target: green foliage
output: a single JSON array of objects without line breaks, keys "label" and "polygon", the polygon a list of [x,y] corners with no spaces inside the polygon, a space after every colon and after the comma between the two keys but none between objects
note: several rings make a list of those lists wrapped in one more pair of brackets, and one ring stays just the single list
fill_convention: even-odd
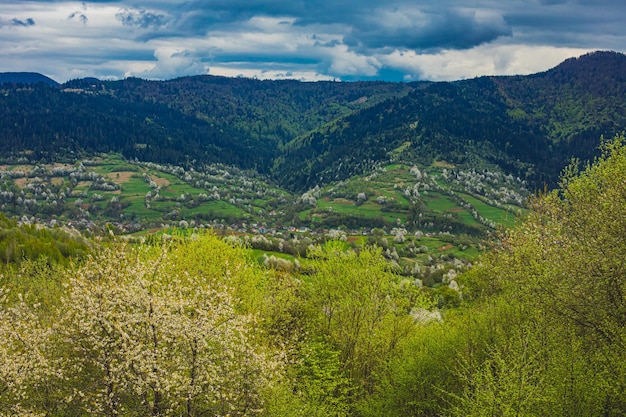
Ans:
[{"label": "green foliage", "polygon": [[299,411],[303,414],[318,416],[345,416],[349,415],[350,394],[352,389],[349,378],[345,376],[339,356],[340,352],[334,349],[326,342],[313,340],[303,344],[299,352],[300,362],[297,366],[295,378],[297,392],[307,406]]},{"label": "green foliage", "polygon": [[59,344],[54,329],[54,316],[50,316],[50,311],[42,308],[40,304],[30,304],[27,296],[18,296],[12,302],[8,298],[5,289],[0,286],[0,415],[42,415],[44,407],[50,414],[62,414],[60,407],[64,400],[63,393],[58,388],[63,382],[64,374],[57,371],[66,365],[60,356],[63,352],[58,349]]},{"label": "green foliage", "polygon": [[171,261],[182,274],[195,274],[201,276],[206,285],[224,285],[231,291],[234,298],[233,305],[240,312],[249,314],[259,311],[259,303],[262,296],[267,279],[251,259],[249,251],[241,246],[234,246],[208,233],[204,233],[192,239],[186,239],[177,243],[171,257]]},{"label": "green foliage", "polygon": [[[39,304],[18,300],[12,303],[3,293],[0,334],[6,335],[0,344],[6,359],[0,378],[3,390],[0,394],[0,411],[14,413],[23,410],[35,413],[102,415],[240,415],[260,414],[263,406],[262,390],[270,386],[269,381],[279,379],[280,361],[273,360],[273,355],[255,342],[254,315],[241,311],[246,303],[239,304],[235,297],[246,293],[240,290],[247,282],[246,258],[214,237],[204,236],[196,242],[134,249],[121,245],[102,250],[87,259],[83,265],[66,270],[64,280],[67,290],[54,309],[43,315]],[[37,369],[11,382],[30,354],[37,357],[32,366]],[[212,248],[212,261],[206,264],[203,257],[188,257],[188,249]]]},{"label": "green foliage", "polygon": [[59,228],[49,228],[26,225],[19,226],[16,222],[7,218],[4,214],[0,213],[0,261],[4,266],[17,265],[26,260],[32,260],[45,259],[45,262],[53,264],[58,263],[66,266],[72,258],[81,259],[88,251],[87,241],[80,236]]},{"label": "green foliage", "polygon": [[561,189],[538,198],[523,224],[507,233],[500,248],[468,276],[467,292],[478,299],[495,298],[518,313],[508,315],[511,337],[491,345],[488,357],[479,370],[467,374],[473,381],[466,389],[456,415],[483,415],[480,410],[493,409],[493,415],[622,415],[626,409],[623,396],[626,378],[623,352],[626,341],[624,266],[623,252],[626,248],[623,236],[626,198],[626,149],[622,135],[603,144],[602,157],[580,174],[572,166],[563,178]]},{"label": "green foliage", "polygon": [[449,403],[449,393],[457,389],[460,383],[455,371],[458,358],[457,353],[463,350],[462,327],[437,322],[419,326],[399,347],[399,351],[387,364],[374,393],[365,403],[363,407],[367,416],[398,416],[436,416],[443,415]]},{"label": "green foliage", "polygon": [[[626,138],[619,136],[603,144],[601,157],[579,173],[573,164],[562,177],[561,189],[536,197],[527,216],[517,227],[502,234],[495,248],[463,276],[448,275],[453,265],[429,273],[439,283],[436,289],[421,290],[416,280],[394,274],[380,246],[366,245],[355,252],[346,242],[332,240],[310,248],[307,258],[293,263],[292,269],[260,266],[250,250],[210,234],[174,235],[163,241],[154,236],[136,247],[119,242],[98,249],[77,264],[52,266],[45,259],[29,260],[0,277],[0,415],[143,415],[376,416],[603,416],[614,417],[625,415],[626,367],[626,321],[624,267],[626,216]],[[370,243],[384,243],[384,230],[375,230]],[[452,276],[461,285],[460,292],[444,284]],[[445,242],[430,238],[432,249]],[[0,219],[6,228],[15,227],[9,220]]]},{"label": "green foliage", "polygon": [[360,389],[359,395],[370,393],[374,386],[377,373],[382,365],[395,354],[398,344],[411,333],[414,324],[408,313],[412,308],[428,304],[424,298],[411,299],[410,288],[403,290],[397,276],[390,272],[379,248],[365,247],[358,254],[352,251],[346,252],[339,242],[330,242],[323,246],[318,246],[310,252],[311,259],[302,267],[312,271],[311,275],[303,278],[307,283],[305,289],[312,316],[312,331],[325,337],[338,351],[344,372]]},{"label": "green foliage", "polygon": [[25,259],[18,265],[12,268],[6,268],[0,284],[7,292],[8,299],[15,302],[24,297],[28,299],[30,303],[38,304],[41,310],[53,311],[60,301],[64,294],[64,281],[62,278],[63,268],[58,264],[50,264],[49,260],[44,257],[40,257],[35,260]]}]

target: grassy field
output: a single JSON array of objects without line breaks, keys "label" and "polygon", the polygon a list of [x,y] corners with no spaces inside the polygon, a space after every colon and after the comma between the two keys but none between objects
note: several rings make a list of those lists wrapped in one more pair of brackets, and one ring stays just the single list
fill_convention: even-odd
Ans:
[{"label": "grassy field", "polygon": [[[316,197],[316,207],[297,204],[297,196],[263,182],[255,177],[219,166],[209,168],[206,173],[186,172],[181,168],[129,162],[117,155],[103,155],[98,157],[72,164],[50,164],[44,167],[52,173],[52,169],[62,167],[66,173],[37,177],[28,173],[41,168],[34,165],[18,165],[3,167],[10,172],[25,172],[23,177],[14,179],[14,187],[26,190],[38,181],[48,181],[48,186],[58,192],[62,186],[66,196],[62,205],[57,207],[55,216],[61,220],[65,215],[73,219],[78,215],[88,216],[97,221],[123,221],[146,222],[147,226],[184,220],[258,223],[268,227],[275,223],[287,226],[296,218],[295,226],[310,225],[317,228],[338,227],[344,216],[347,223],[368,229],[369,218],[373,227],[410,227],[417,224],[421,227],[444,227],[448,218],[478,230],[482,228],[467,210],[447,190],[453,189],[444,180],[441,166],[412,170],[412,165],[397,163],[378,168],[366,176],[358,176],[321,188]],[[506,210],[491,206],[469,193],[456,193],[474,207],[481,216],[499,224],[512,225],[516,218]],[[427,222],[408,223],[411,218],[422,213]],[[80,169],[80,176],[70,177],[69,173]],[[332,226],[325,226],[326,218]],[[103,183],[109,189],[101,189]]]},{"label": "grassy field", "polygon": [[[479,230],[488,228],[476,220],[470,211],[458,202],[458,198],[449,194],[451,188],[442,175],[443,168],[439,166],[426,170],[412,172],[410,166],[400,163],[387,165],[384,169],[377,170],[375,174],[363,177],[355,177],[337,184],[333,184],[321,190],[316,202],[316,208],[306,208],[298,213],[298,218],[302,221],[310,221],[316,224],[323,224],[326,217],[336,214],[349,217],[382,220],[391,225],[397,222],[404,223],[409,219],[413,204],[421,204],[421,213],[429,219],[447,217],[460,224]],[[496,223],[505,221],[507,225],[511,224],[511,218],[506,216],[507,212],[487,205],[475,198],[478,212],[484,217]],[[443,220],[435,224],[450,224]],[[414,191],[419,188],[419,195]],[[362,199],[363,194],[366,199]]]},{"label": "grassy field", "polygon": [[435,212],[446,213],[459,208],[459,205],[449,197],[438,192],[431,192],[424,196],[423,197],[423,201],[425,201],[427,208]]},{"label": "grassy field", "polygon": [[514,225],[517,219],[515,215],[506,210],[489,205],[475,197],[465,194],[461,194],[461,197],[475,208],[478,213],[483,217],[495,223],[510,227]]},{"label": "grassy field", "polygon": [[224,218],[226,217],[244,219],[251,215],[238,207],[224,201],[209,201],[193,208],[186,208],[182,210],[181,214],[183,217],[192,216],[199,214],[207,215],[218,218]]},{"label": "grassy field", "polygon": [[393,214],[383,211],[381,205],[369,200],[362,204],[358,205],[353,201],[341,198],[334,199],[326,198],[318,199],[317,211],[327,211],[331,210],[334,212],[352,216],[357,216],[373,218],[382,218],[388,221],[395,221],[396,218],[406,219],[406,213],[393,213]]}]

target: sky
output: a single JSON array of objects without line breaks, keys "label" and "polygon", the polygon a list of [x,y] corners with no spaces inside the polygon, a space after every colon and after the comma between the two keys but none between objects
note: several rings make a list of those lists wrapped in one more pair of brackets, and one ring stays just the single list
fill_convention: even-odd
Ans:
[{"label": "sky", "polygon": [[0,72],[39,72],[59,82],[77,78],[121,79],[132,76],[148,79],[170,79],[188,75],[204,74],[265,79],[331,80],[448,81],[487,75],[529,74],[548,70],[566,59],[597,50],[626,51],[626,2],[622,0],[343,0],[317,1],[291,0],[98,0],[81,2],[52,0],[0,0]]}]

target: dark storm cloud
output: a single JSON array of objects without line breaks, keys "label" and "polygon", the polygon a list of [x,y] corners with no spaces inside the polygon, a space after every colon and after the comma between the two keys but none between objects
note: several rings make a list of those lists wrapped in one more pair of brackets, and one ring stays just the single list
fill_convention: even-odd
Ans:
[{"label": "dark storm cloud", "polygon": [[19,26],[23,27],[34,26],[35,22],[33,18],[28,18],[24,20],[23,20],[15,18],[11,19],[10,24],[13,26]]},{"label": "dark storm cloud", "polygon": [[580,1],[549,1],[543,0],[541,6],[525,8],[521,7],[507,11],[506,21],[516,30],[516,39],[531,44],[539,44],[569,47],[582,47],[623,50],[626,33],[626,7],[623,1],[599,0],[586,2]]},{"label": "dark storm cloud", "polygon": [[[233,0],[97,0],[82,2],[67,0],[0,0],[0,62],[5,68],[37,70],[40,65],[52,65],[57,79],[68,79],[61,73],[73,71],[73,76],[107,74],[113,77],[136,75],[158,78],[219,70],[228,75],[239,69],[248,76],[269,73],[317,78],[410,80],[421,78],[439,80],[488,74],[511,74],[543,70],[565,58],[597,49],[611,49],[623,52],[626,44],[626,8],[623,0]],[[86,30],[76,30],[80,21],[87,26]],[[36,25],[38,30],[21,29]]]},{"label": "dark storm cloud", "polygon": [[[311,27],[322,25],[338,25],[346,27],[345,43],[361,51],[386,47],[417,50],[456,49],[466,49],[502,38],[528,35],[534,32],[555,34],[555,40],[561,39],[569,45],[560,32],[564,28],[574,35],[580,35],[581,25],[585,32],[595,36],[626,32],[625,28],[626,9],[622,0],[506,0],[476,0],[464,1],[442,0],[424,0],[419,2],[402,0],[391,1],[363,0],[328,1],[235,0],[229,1],[220,0],[209,2],[189,2],[166,9],[175,17],[177,29],[182,33],[202,34],[215,27],[223,27],[243,22],[255,16],[291,17],[295,19],[294,26]],[[154,2],[154,8],[165,3]]]},{"label": "dark storm cloud", "polygon": [[[626,32],[623,28],[626,9],[622,0],[466,0],[423,0],[418,2],[411,0],[330,0],[322,1],[300,0],[204,0],[179,1],[173,0],[95,0],[83,3],[85,7],[100,4],[119,5],[118,20],[128,27],[151,29],[155,38],[166,36],[203,36],[213,30],[239,31],[244,23],[255,17],[292,18],[294,27],[311,28],[329,25],[343,27],[343,42],[353,50],[363,53],[370,50],[395,49],[422,51],[434,51],[442,49],[467,49],[503,38],[533,36],[535,32],[543,36],[552,36],[553,42],[563,42],[563,46],[579,42],[581,27],[592,37]],[[62,3],[62,0],[39,0],[34,3]],[[141,35],[143,41],[150,38],[150,31]]]},{"label": "dark storm cloud", "polygon": [[138,10],[124,9],[116,14],[116,18],[126,26],[137,26],[143,28],[165,26],[166,20],[164,15],[143,10]]},{"label": "dark storm cloud", "polygon": [[88,19],[86,15],[80,12],[77,11],[72,13],[68,16],[68,20],[77,19],[81,21],[81,23],[86,24],[88,21]]},{"label": "dark storm cloud", "polygon": [[[153,26],[155,37],[161,37],[165,34],[159,29],[167,23],[168,35],[185,36],[202,36],[212,30],[229,30],[235,32],[247,21],[258,16],[264,17],[291,18],[295,27],[308,28],[332,25],[342,27],[345,34],[344,42],[356,50],[365,50],[385,48],[397,48],[423,50],[442,48],[469,48],[511,34],[512,30],[500,14],[492,13],[485,18],[482,10],[449,8],[455,2],[422,2],[423,6],[414,6],[415,2],[397,1],[384,2],[368,0],[358,1],[328,1],[324,2],[302,1],[234,0],[228,1],[218,0],[211,3],[195,1],[181,3],[152,1],[143,2],[142,7],[161,11],[162,14],[131,9],[122,9],[116,17],[126,25],[145,28]],[[386,16],[382,22],[380,16]]]},{"label": "dark storm cloud", "polygon": [[[427,0],[419,2],[402,0],[391,1],[361,0],[330,1],[242,0],[189,1],[181,3],[173,1],[141,1],[141,7],[152,12],[123,8],[117,18],[125,24],[144,28],[153,27],[154,37],[165,36],[162,27],[167,25],[167,35],[180,36],[202,36],[213,30],[240,31],[243,24],[251,18],[261,16],[293,19],[293,25],[304,29],[331,26],[343,28],[343,42],[353,50],[363,52],[382,49],[400,49],[420,51],[434,51],[442,49],[467,49],[503,38],[528,35],[533,31],[556,34],[554,39],[569,43],[558,30],[563,27],[573,27],[581,22],[586,23],[586,31],[599,34],[603,32],[602,22],[612,17],[605,9],[614,8],[623,18],[625,8],[617,1],[603,0],[592,2],[560,0],[513,0],[509,1],[481,0],[464,1],[440,0]],[[598,22],[585,20],[597,14],[602,9],[604,17],[600,16]]]},{"label": "dark storm cloud", "polygon": [[349,45],[358,49],[409,49],[419,51],[438,49],[468,49],[494,40],[500,37],[512,35],[512,29],[499,14],[468,10],[448,10],[424,13],[419,10],[398,11],[390,13],[380,12],[377,19],[365,19],[354,23],[352,32],[343,39]]}]

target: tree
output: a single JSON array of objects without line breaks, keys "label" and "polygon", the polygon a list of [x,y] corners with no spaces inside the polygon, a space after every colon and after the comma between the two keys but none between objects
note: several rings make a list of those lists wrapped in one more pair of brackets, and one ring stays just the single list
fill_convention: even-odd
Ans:
[{"label": "tree", "polygon": [[[520,311],[506,318],[500,314],[502,325],[511,337],[493,340],[488,357],[477,372],[468,374],[475,382],[467,386],[458,415],[470,415],[487,403],[515,411],[514,415],[595,415],[616,416],[625,414],[626,406],[623,394],[626,389],[626,361],[623,354],[626,347],[626,261],[623,254],[626,249],[626,240],[623,232],[626,228],[626,149],[624,136],[619,136],[602,144],[602,156],[580,173],[573,164],[566,170],[559,189],[537,198],[529,215],[520,226],[503,235],[501,246],[465,277],[466,295],[497,304],[502,303]],[[524,409],[511,407],[514,396],[502,393],[503,388],[518,380],[518,391],[528,392],[535,400],[537,386],[548,395],[542,405],[524,402]],[[523,362],[519,358],[536,358]],[[496,403],[497,398],[508,400]]]},{"label": "tree", "polygon": [[515,280],[529,297],[537,296],[540,305],[566,322],[576,325],[580,332],[596,345],[618,347],[622,350],[626,348],[626,283],[624,279],[626,268],[626,261],[623,256],[626,244],[622,231],[626,229],[626,149],[623,136],[604,143],[602,147],[602,157],[580,174],[573,165],[566,171],[561,183],[561,189],[550,193],[537,201],[533,212],[523,227],[512,232],[504,242],[505,248],[503,262],[508,258],[513,274],[520,270],[512,262],[527,263],[524,272],[527,278]]},{"label": "tree", "polygon": [[[246,301],[249,279],[259,276],[240,251],[210,235],[203,235],[192,241],[173,242],[162,246],[141,245],[134,247],[119,243],[100,249],[82,263],[63,272],[66,291],[61,300],[53,304],[26,301],[22,296],[8,297],[3,287],[0,296],[0,413],[44,415],[83,414],[98,415],[177,416],[221,415],[242,416],[257,415],[263,412],[265,393],[282,372],[282,350],[262,342],[251,303]],[[194,255],[193,250],[207,249],[208,254]]]},{"label": "tree", "polygon": [[263,407],[259,389],[270,379],[277,367],[254,343],[249,333],[255,318],[251,315],[237,313],[231,287],[233,277],[224,276],[219,280],[204,274],[202,270],[183,270],[175,261],[177,251],[188,249],[183,247],[134,250],[125,247],[107,250],[91,258],[69,278],[70,288],[67,301],[68,311],[64,325],[68,342],[75,348],[72,352],[83,388],[84,408],[91,413],[108,415],[131,412],[141,415],[249,415],[259,413]]},{"label": "tree", "polygon": [[19,293],[17,301],[10,302],[4,289],[0,287],[0,415],[41,415],[41,410],[46,409],[53,413],[57,412],[65,400],[58,390],[67,374],[65,362],[56,349],[55,331],[46,320],[46,315],[41,313],[41,304],[30,305]]},{"label": "tree", "polygon": [[329,242],[324,246],[317,246],[308,253],[311,260],[304,265],[305,270],[313,271],[312,275],[303,278],[306,282],[306,295],[313,318],[313,332],[324,337],[339,353],[339,359],[346,374],[364,393],[369,393],[373,388],[377,372],[383,363],[393,356],[399,343],[412,332],[414,324],[408,313],[412,307],[426,304],[425,299],[419,296],[412,300],[410,288],[403,288],[398,277],[389,270],[389,266],[383,257],[381,248],[364,247],[359,253],[352,251],[345,251],[340,242]]}]

